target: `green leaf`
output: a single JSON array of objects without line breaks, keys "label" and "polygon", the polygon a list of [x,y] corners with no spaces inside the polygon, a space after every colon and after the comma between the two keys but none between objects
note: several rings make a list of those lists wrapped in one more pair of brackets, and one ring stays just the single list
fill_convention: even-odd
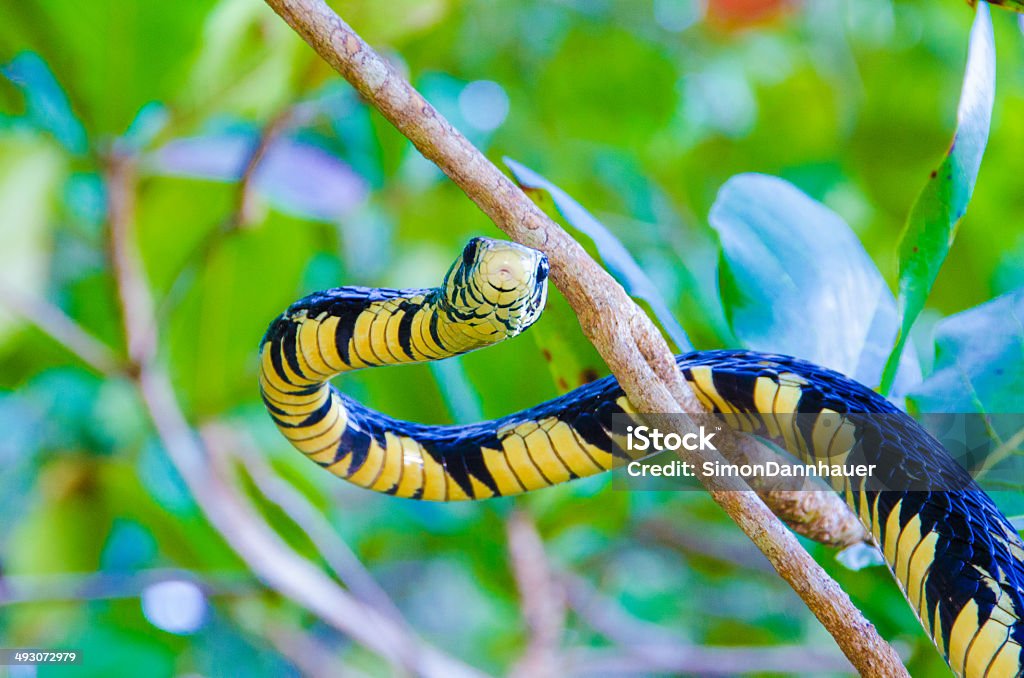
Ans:
[{"label": "green leaf", "polygon": [[519,185],[523,187],[531,198],[543,208],[545,202],[550,201],[566,223],[593,241],[601,258],[610,272],[623,286],[630,296],[646,302],[660,325],[680,350],[685,351],[692,350],[692,346],[685,332],[672,313],[654,284],[618,239],[567,193],[538,174],[518,162],[506,157],[504,161]]},{"label": "green leaf", "polygon": [[244,0],[218,0],[201,19],[201,29],[194,32],[201,37],[181,98],[186,105],[195,108],[201,116],[208,112],[222,115],[227,112],[249,118],[266,119],[291,103],[299,86],[297,81],[308,67],[313,56],[293,34],[284,22],[270,20],[264,6]]},{"label": "green leaf", "polygon": [[934,372],[908,394],[908,398],[917,409],[924,412],[993,413],[1024,413],[1024,288],[1023,288],[942,320],[935,329],[936,365]]},{"label": "green leaf", "polygon": [[181,86],[185,70],[193,60],[195,48],[202,43],[201,21],[213,2],[204,0],[176,4],[176,11],[170,13],[160,3],[140,2],[119,3],[99,2],[80,3],[74,0],[49,0],[35,3],[9,2],[4,4],[4,37],[16,36],[14,43],[37,53],[51,68],[65,88],[72,107],[90,135],[124,132],[146,101],[171,101]]},{"label": "green leaf", "polygon": [[450,415],[453,422],[457,424],[468,424],[484,420],[480,399],[473,384],[469,380],[459,356],[454,356],[448,359],[430,362],[428,366],[436,381],[446,408]]},{"label": "green leaf", "polygon": [[256,349],[269,321],[299,295],[299,283],[305,263],[317,252],[316,243],[320,229],[271,211],[266,221],[221,242],[203,264],[193,286],[170,316],[167,332],[173,370],[178,377],[176,384],[195,412],[204,415],[218,414],[251,394],[255,380]]},{"label": "green leaf", "polygon": [[979,423],[990,440],[988,449],[977,446],[975,453],[981,455],[971,469],[987,489],[1016,489],[1018,494],[1000,492],[997,500],[1005,509],[1019,512],[1024,506],[1021,502],[1021,451],[1024,440],[1024,342],[1024,287],[943,320],[935,328],[936,364],[935,371],[908,395],[909,407],[921,412],[965,413],[984,416]]},{"label": "green leaf", "polygon": [[88,143],[84,129],[72,110],[69,100],[55,77],[42,58],[32,52],[23,52],[1,68],[0,72],[22,90],[25,100],[25,120],[34,127],[48,132],[71,153],[82,155],[87,151]]},{"label": "green leaf", "polygon": [[[723,303],[734,333],[748,348],[794,355],[842,372],[866,384],[877,384],[888,350],[895,335],[897,318],[894,299],[878,270],[849,226],[836,214],[782,179],[759,174],[745,174],[732,177],[721,189],[709,216],[710,225],[719,233],[722,249],[719,274]],[[920,369],[915,356],[909,352],[901,367],[901,387],[920,380]]]},{"label": "green leaf", "polygon": [[606,365],[594,346],[587,340],[580,327],[572,308],[556,289],[549,291],[546,308],[541,318],[530,330],[547,364],[558,392],[564,393],[609,373]]},{"label": "green leaf", "polygon": [[978,7],[971,35],[966,69],[958,111],[958,126],[951,146],[944,160],[931,176],[911,209],[899,248],[899,298],[900,330],[882,379],[881,389],[884,394],[889,390],[911,327],[922,309],[955,237],[959,223],[965,213],[972,195],[989,135],[995,90],[995,56],[994,39],[990,15],[986,3],[981,3]]},{"label": "green leaf", "polygon": [[[54,144],[38,135],[20,134],[0,138],[0,205],[4,205],[0,228],[0,286],[10,286],[22,294],[37,296],[42,294],[46,284],[50,232],[49,223],[60,182],[64,177],[66,167]],[[6,336],[15,319],[5,310],[0,308],[0,337]]]}]

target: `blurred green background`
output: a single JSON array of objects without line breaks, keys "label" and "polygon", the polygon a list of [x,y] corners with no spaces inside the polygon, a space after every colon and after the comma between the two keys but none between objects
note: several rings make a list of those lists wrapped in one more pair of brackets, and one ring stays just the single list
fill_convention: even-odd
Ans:
[{"label": "blurred green background", "polygon": [[[112,154],[135,159],[139,174],[135,225],[159,321],[160,354],[191,425],[230,434],[227,457],[248,468],[237,483],[293,549],[323,566],[323,550],[270,495],[281,481],[340,535],[417,633],[435,646],[487,672],[504,673],[520,659],[528,636],[508,555],[505,522],[517,506],[535,520],[553,568],[577,578],[568,614],[560,645],[580,657],[633,657],[644,638],[690,646],[778,648],[779,673],[800,673],[809,652],[835,656],[831,639],[710,499],[698,492],[622,492],[601,476],[519,498],[450,506],[397,500],[350,487],[307,463],[274,430],[257,397],[256,345],[269,320],[304,293],[337,285],[434,286],[470,236],[500,234],[470,202],[315,56],[270,9],[257,0],[139,1],[0,0],[0,294],[53,304],[120,356],[126,348],[110,258],[107,169]],[[737,172],[761,172],[785,178],[848,222],[892,289],[896,280],[896,250],[907,210],[952,138],[972,12],[957,0],[673,1],[338,1],[330,3],[367,40],[388,55],[434,105],[494,161],[509,155],[557,183],[600,219],[637,259],[698,349],[740,345],[718,292],[719,241],[707,218],[719,188]],[[0,308],[0,647],[78,647],[86,659],[77,668],[38,668],[38,675],[328,675],[344,669],[387,676],[394,668],[258,580],[205,517],[164,450],[130,377],[93,370],[19,314]],[[973,201],[915,334],[924,375],[932,372],[932,327],[942,319],[1024,286],[1024,174],[1024,41],[1012,15],[994,11],[999,80],[991,136]],[[343,380],[345,391],[394,416],[436,423],[500,416],[559,392],[538,341],[525,337],[443,366],[414,366],[356,374]],[[914,675],[941,675],[945,667],[884,569],[846,570],[824,546],[807,544],[863,611],[904,654]],[[576,345],[578,329],[553,317],[537,329]],[[268,148],[241,192],[240,178],[261,137]],[[601,619],[590,594],[615,612]]]}]

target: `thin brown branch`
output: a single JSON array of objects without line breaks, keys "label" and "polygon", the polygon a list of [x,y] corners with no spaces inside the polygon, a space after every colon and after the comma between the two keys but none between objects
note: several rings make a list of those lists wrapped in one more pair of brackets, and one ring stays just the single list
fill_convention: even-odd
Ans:
[{"label": "thin brown branch", "polygon": [[316,566],[295,552],[261,517],[250,501],[223,478],[184,416],[166,371],[157,360],[158,346],[152,299],[135,242],[134,201],[136,186],[135,164],[130,158],[111,157],[106,178],[110,197],[110,224],[115,277],[122,306],[127,343],[137,364],[135,380],[144,404],[170,459],[208,520],[255,575],[273,589],[392,664],[395,669],[430,676],[479,676],[478,672],[422,642],[386,616],[353,598]]},{"label": "thin brown branch", "polygon": [[398,608],[328,521],[304,495],[277,474],[245,433],[224,424],[208,424],[201,427],[200,433],[208,451],[232,454],[242,461],[242,466],[264,496],[280,508],[303,532],[316,547],[321,556],[342,583],[359,599],[404,626],[404,621]]},{"label": "thin brown branch", "polygon": [[56,306],[42,299],[34,299],[7,285],[0,282],[0,303],[18,316],[31,323],[41,330],[96,371],[107,374],[122,372],[127,368],[109,347],[88,332]]},{"label": "thin brown branch", "polygon": [[246,229],[255,221],[256,197],[255,179],[258,169],[268,150],[289,127],[292,121],[293,113],[291,108],[287,107],[275,115],[264,127],[256,144],[248,156],[238,187],[236,209],[235,213],[230,221],[230,227],[236,229]]},{"label": "thin brown branch", "polygon": [[516,511],[507,520],[508,550],[519,593],[522,613],[528,629],[528,639],[526,650],[510,674],[514,677],[522,678],[531,677],[546,678],[564,675],[564,669],[561,665],[560,649],[565,623],[565,595],[562,585],[555,577],[547,557],[542,540],[530,516],[524,512]]},{"label": "thin brown branch", "polygon": [[154,307],[138,248],[137,233],[134,227],[136,162],[133,156],[114,152],[109,158],[107,175],[110,256],[120,303],[129,360],[137,368],[156,356],[156,332]]},{"label": "thin brown branch", "polygon": [[[774,514],[799,534],[820,543],[837,548],[843,548],[871,540],[870,536],[856,515],[852,512],[843,499],[819,478],[808,477],[800,479],[800,486],[794,485],[794,479],[750,478],[747,482]],[[721,452],[731,463],[752,465],[771,461],[785,465],[794,463],[755,438],[733,436],[732,443],[722,447]]]},{"label": "thin brown branch", "polygon": [[[699,423],[714,424],[679,374],[667,345],[650,321],[617,284],[565,231],[549,219],[499,170],[423,98],[420,94],[321,0],[265,0],[305,40],[427,157],[451,178],[501,230],[520,243],[546,252],[551,264],[551,278],[575,310],[586,336],[597,348],[635,407],[641,412],[673,414],[687,412]],[[866,676],[903,676],[907,673],[894,650],[879,635],[842,590],[807,553],[754,492],[731,489],[721,479],[701,477],[710,494],[754,542],[828,630],[854,665]],[[737,447],[751,443],[736,436],[723,436],[723,445]],[[694,454],[688,461],[701,461]]]}]

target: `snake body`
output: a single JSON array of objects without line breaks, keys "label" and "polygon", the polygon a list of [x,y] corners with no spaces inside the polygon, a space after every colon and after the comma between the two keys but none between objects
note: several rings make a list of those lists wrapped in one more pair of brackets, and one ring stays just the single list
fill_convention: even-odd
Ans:
[{"label": "snake body", "polygon": [[[602,378],[541,405],[492,421],[460,426],[433,426],[398,420],[363,406],[329,385],[331,377],[356,369],[439,359],[477,349],[517,334],[539,317],[545,303],[547,263],[542,253],[511,243],[478,238],[471,241],[438,288],[401,290],[343,287],[319,292],[299,300],[272,322],[261,344],[260,387],[269,414],[293,446],[328,471],[362,487],[402,497],[440,501],[468,500],[517,494],[602,472],[621,464],[622,451],[613,438],[612,417],[636,415],[614,377]],[[955,674],[974,678],[1024,675],[1024,543],[993,502],[914,420],[866,387],[834,372],[791,357],[742,351],[704,351],[677,356],[680,372],[709,410],[734,417],[746,431],[775,437],[805,462],[842,459],[850,445],[836,446],[837,435],[820,436],[814,421],[863,413],[883,415],[858,424],[853,437],[863,442],[861,453],[892,461],[905,478],[942,475],[956,491],[877,491],[849,478],[835,485],[872,535],[908,601]],[[812,420],[780,432],[770,416],[804,415]]]}]

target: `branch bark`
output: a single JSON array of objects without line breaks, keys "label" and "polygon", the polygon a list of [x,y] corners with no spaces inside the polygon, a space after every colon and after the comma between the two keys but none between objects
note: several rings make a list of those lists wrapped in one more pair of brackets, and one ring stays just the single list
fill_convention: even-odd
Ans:
[{"label": "branch bark", "polygon": [[[408,139],[458,185],[498,227],[516,241],[547,253],[551,266],[551,278],[575,310],[585,334],[601,354],[634,406],[641,412],[672,414],[690,413],[698,423],[714,424],[681,378],[666,343],[643,312],[570,235],[544,215],[521,190],[471,144],[394,69],[321,0],[265,0],[315,51],[347,80]],[[712,497],[748,535],[833,636],[851,662],[865,676],[907,676],[895,650],[881,638],[838,585],[817,564],[753,491],[731,489],[718,478],[701,478]],[[737,436],[726,436],[725,444],[737,449],[751,443]]]}]

